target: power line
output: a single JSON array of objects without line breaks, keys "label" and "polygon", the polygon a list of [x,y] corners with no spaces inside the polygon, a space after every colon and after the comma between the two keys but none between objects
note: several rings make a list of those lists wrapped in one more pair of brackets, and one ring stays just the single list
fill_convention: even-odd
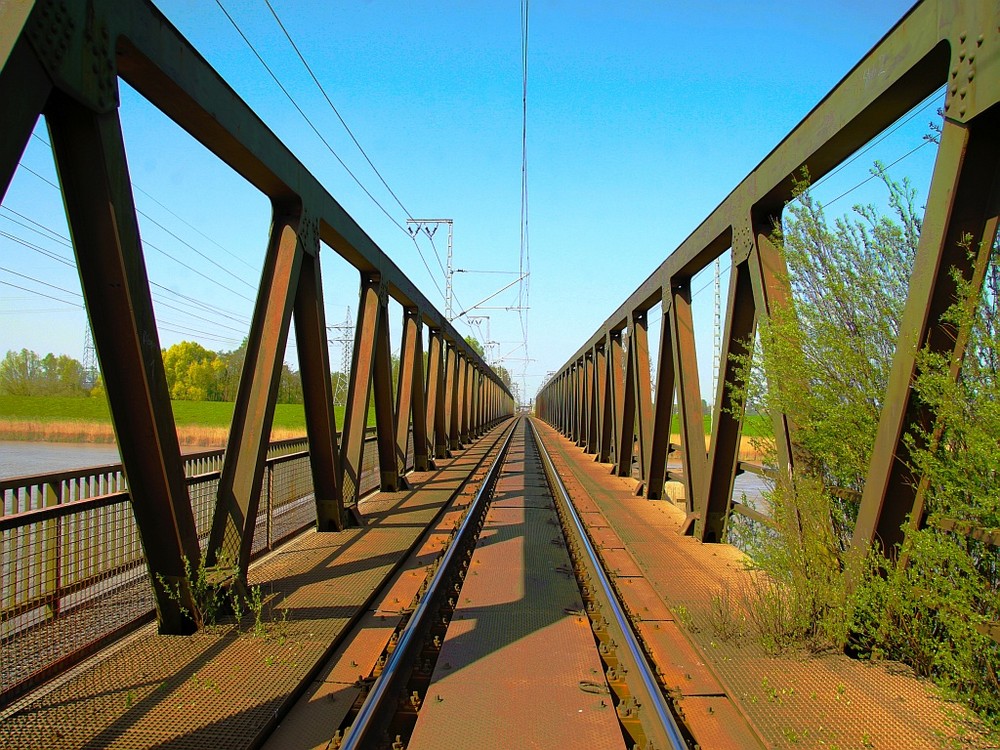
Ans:
[{"label": "power line", "polygon": [[305,58],[276,12],[269,0],[264,0],[265,3],[300,60],[328,104],[349,135],[356,146],[377,176],[407,217],[411,217],[412,213],[407,209],[376,167],[334,104]]},{"label": "power line", "polygon": [[528,84],[529,16],[530,0],[521,0],[522,112],[521,145],[522,149],[521,172],[520,244],[519,273],[518,314],[522,330],[525,361],[522,371],[522,398],[526,391],[526,378],[528,355],[528,338],[527,315],[530,297],[530,253],[528,207],[527,105]]},{"label": "power line", "polygon": [[[201,272],[180,260],[156,245],[146,240],[142,240],[142,245],[147,246],[153,249],[209,282],[243,299],[248,302],[253,303],[253,300],[219,281]],[[19,161],[19,168],[23,169],[51,187],[61,192],[61,188],[53,182]]]},{"label": "power line", "polygon": [[[187,221],[143,188],[130,180],[131,186],[183,224],[198,234],[204,239],[213,244],[236,261],[244,265],[250,270],[255,272],[259,270],[242,258],[228,249],[220,243],[203,232],[199,228]],[[36,139],[47,147],[51,148],[51,144],[36,133],[32,133],[32,137]],[[8,208],[12,212],[33,223],[38,223]],[[158,226],[163,226],[156,222]]]},{"label": "power line", "polygon": [[402,231],[406,233],[405,227],[391,215],[388,211],[363,184],[337,153],[281,82],[224,6],[220,0],[215,0],[218,6],[234,28],[250,49],[285,96],[325,146],[362,190],[376,205],[388,219]]}]

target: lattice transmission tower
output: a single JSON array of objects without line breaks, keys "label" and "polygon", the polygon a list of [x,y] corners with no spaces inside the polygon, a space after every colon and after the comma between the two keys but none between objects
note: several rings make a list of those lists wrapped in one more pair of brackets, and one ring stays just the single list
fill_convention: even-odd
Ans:
[{"label": "lattice transmission tower", "polygon": [[341,375],[336,381],[333,397],[335,406],[346,406],[348,384],[350,372],[355,328],[355,322],[352,318],[350,305],[348,305],[344,322],[330,327],[337,335],[332,341],[341,345],[340,371]]}]

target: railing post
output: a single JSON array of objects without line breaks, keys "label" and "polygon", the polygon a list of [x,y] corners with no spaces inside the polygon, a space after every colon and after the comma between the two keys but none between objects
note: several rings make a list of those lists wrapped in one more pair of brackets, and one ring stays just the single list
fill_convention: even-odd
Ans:
[{"label": "railing post", "polygon": [[266,535],[266,546],[269,551],[273,549],[274,503],[274,464],[268,461],[266,464]]}]

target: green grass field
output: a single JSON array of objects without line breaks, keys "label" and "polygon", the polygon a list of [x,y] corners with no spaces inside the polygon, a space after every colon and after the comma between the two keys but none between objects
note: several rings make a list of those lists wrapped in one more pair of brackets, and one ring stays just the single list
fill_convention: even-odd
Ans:
[{"label": "green grass field", "polygon": [[[0,395],[0,419],[45,422],[60,422],[67,421],[80,422],[111,423],[107,403],[103,398],[79,398],[36,396],[14,396]],[[228,402],[209,402],[171,401],[174,416],[177,426],[191,426],[229,428],[235,404]],[[305,431],[304,407],[300,404],[278,404],[275,411],[274,428]],[[748,415],[744,421],[743,436],[754,437],[770,434],[771,428],[766,417],[759,415]],[[343,426],[343,407],[335,407],[337,427]],[[674,415],[672,428],[675,433],[680,431],[679,416]],[[710,427],[710,417],[705,417],[705,430],[707,435]],[[374,411],[369,414],[369,426],[374,424]]]},{"label": "green grass field", "polygon": [[[89,398],[10,396],[2,395],[0,399],[0,419],[25,421],[54,422],[72,421],[79,422],[111,423],[107,403],[103,398]],[[172,405],[175,421],[178,426],[195,426],[228,428],[232,419],[234,404],[225,402],[207,402],[173,401]],[[304,407],[300,404],[277,404],[275,412],[274,427],[305,431]],[[343,407],[336,407],[337,426],[343,423]]]}]

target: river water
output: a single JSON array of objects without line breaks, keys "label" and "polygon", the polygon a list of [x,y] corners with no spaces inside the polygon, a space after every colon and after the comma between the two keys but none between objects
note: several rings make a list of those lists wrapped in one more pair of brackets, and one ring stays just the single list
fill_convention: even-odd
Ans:
[{"label": "river water", "polygon": [[0,441],[0,479],[11,477],[54,472],[121,462],[116,444],[66,443],[14,441]]}]

